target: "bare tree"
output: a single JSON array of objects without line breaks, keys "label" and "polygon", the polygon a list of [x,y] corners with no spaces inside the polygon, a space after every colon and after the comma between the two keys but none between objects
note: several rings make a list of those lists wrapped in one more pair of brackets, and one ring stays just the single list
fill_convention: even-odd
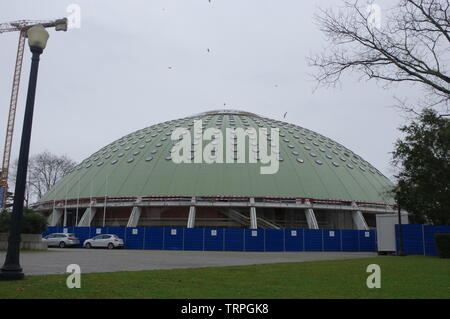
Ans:
[{"label": "bare tree", "polygon": [[[58,156],[47,151],[43,152],[32,156],[29,159],[27,178],[26,205],[30,201],[30,197],[35,197],[40,198],[53,186],[77,164],[66,156]],[[15,181],[17,162],[17,160],[13,167],[12,181]]]},{"label": "bare tree", "polygon": [[[318,72],[314,76],[317,81],[318,85],[333,86],[340,82],[341,75],[347,71],[355,71],[360,74],[363,79],[380,81],[385,85],[402,82],[418,85],[426,92],[424,98],[418,101],[421,107],[438,107],[448,112],[450,100],[450,0],[396,0],[394,6],[380,12],[373,11],[380,7],[370,3],[355,2],[343,1],[343,7],[338,10],[322,9],[315,17],[316,22],[330,43],[330,47],[322,53],[308,58],[310,65],[317,68]],[[401,107],[411,109],[403,101],[399,100]],[[379,19],[381,14],[382,21],[380,26],[373,19]]]}]

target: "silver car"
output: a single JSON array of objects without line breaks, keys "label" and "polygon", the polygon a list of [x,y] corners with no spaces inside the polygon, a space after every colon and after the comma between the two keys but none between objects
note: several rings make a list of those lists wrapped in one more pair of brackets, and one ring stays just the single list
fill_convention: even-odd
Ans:
[{"label": "silver car", "polygon": [[116,235],[112,234],[103,234],[94,237],[90,239],[85,240],[83,244],[84,247],[87,248],[101,247],[111,249],[125,246],[123,240]]},{"label": "silver car", "polygon": [[62,248],[79,245],[80,243],[79,239],[72,233],[53,233],[44,237],[42,240],[47,243],[48,246],[51,247],[53,246]]}]

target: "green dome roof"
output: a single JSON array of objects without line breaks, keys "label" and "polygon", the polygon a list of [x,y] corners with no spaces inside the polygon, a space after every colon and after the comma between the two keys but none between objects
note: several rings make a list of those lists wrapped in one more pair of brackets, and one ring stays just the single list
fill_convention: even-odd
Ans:
[{"label": "green dome roof", "polygon": [[[338,200],[393,204],[392,198],[386,192],[392,187],[392,183],[367,161],[333,140],[302,127],[262,117],[251,113],[227,110],[208,112],[193,116],[154,125],[129,134],[109,144],[83,161],[53,187],[39,202],[44,202],[56,200],[97,197],[180,196],[232,196],[255,197],[296,197],[318,199],[334,199]],[[190,130],[192,136],[194,120],[202,120],[204,130],[211,127],[221,129],[225,142],[225,128],[267,128],[269,132],[271,128],[279,128],[280,138],[279,171],[275,174],[260,174],[260,166],[269,164],[223,163],[175,163],[171,160],[170,152],[175,142],[171,140],[171,134],[174,129],[184,127]],[[203,141],[204,146],[211,141]]]}]

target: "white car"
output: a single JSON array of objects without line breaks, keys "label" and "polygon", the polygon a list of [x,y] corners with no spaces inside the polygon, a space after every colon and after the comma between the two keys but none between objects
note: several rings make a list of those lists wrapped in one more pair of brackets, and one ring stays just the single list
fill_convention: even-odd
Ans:
[{"label": "white car", "polygon": [[79,244],[80,242],[78,238],[76,238],[75,234],[71,233],[53,233],[48,235],[41,239],[44,243],[45,241],[49,247],[54,246],[58,247],[63,248],[70,246],[75,246]]},{"label": "white car", "polygon": [[85,240],[83,244],[83,247],[87,248],[91,248],[100,247],[111,249],[125,246],[123,240],[116,235],[112,234],[103,234],[94,237],[90,239]]}]

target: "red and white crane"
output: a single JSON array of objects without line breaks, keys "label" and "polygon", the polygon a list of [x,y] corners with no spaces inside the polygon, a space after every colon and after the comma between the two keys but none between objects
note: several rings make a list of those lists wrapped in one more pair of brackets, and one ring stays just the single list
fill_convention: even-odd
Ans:
[{"label": "red and white crane", "polygon": [[[9,111],[7,123],[2,165],[1,167],[0,176],[0,197],[5,199],[8,186],[8,179],[10,162],[12,141],[13,135],[15,118],[20,81],[26,34],[29,28],[35,25],[41,24],[46,28],[50,28],[54,27],[56,31],[67,31],[67,18],[61,18],[63,19],[41,21],[37,20],[22,20],[6,23],[0,23],[0,33],[13,32],[19,31],[19,39],[15,64]],[[0,200],[0,206],[2,201],[4,207],[6,200]]]}]

